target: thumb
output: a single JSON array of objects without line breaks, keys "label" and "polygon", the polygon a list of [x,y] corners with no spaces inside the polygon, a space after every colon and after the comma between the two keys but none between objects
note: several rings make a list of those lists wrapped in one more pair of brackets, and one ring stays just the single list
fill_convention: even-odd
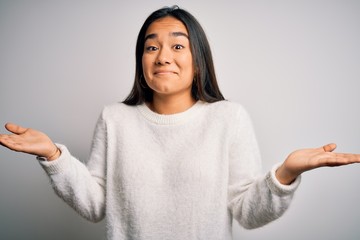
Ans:
[{"label": "thumb", "polygon": [[27,131],[28,129],[12,123],[7,123],[5,126],[6,129],[11,132],[15,134],[21,134]]},{"label": "thumb", "polygon": [[329,144],[325,145],[321,148],[326,152],[331,152],[335,150],[337,146],[335,143],[331,143]]}]

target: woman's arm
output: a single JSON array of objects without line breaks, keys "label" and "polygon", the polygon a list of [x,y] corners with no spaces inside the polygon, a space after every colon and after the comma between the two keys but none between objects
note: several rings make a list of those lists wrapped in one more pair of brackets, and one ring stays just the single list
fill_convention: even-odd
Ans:
[{"label": "woman's arm", "polygon": [[228,207],[234,218],[245,228],[250,229],[260,227],[280,217],[290,205],[294,193],[300,183],[300,177],[295,180],[291,185],[284,185],[279,182],[275,176],[275,172],[279,165],[274,166],[266,175],[262,175],[260,153],[251,121],[249,116],[243,109],[239,109],[236,119],[233,125],[238,127],[234,131],[233,143],[230,148],[229,165],[229,174]]},{"label": "woman's arm", "polygon": [[56,194],[85,218],[94,222],[100,221],[105,216],[105,192],[106,188],[105,171],[105,139],[104,125],[100,118],[95,131],[94,139],[93,141],[92,152],[87,166],[72,156],[66,147],[60,144],[54,144],[47,135],[39,131],[30,128],[26,128],[13,124],[8,123],[4,126],[12,134],[0,134],[0,144],[11,150],[36,155],[40,161],[39,162],[50,178],[51,182]]},{"label": "woman's arm", "polygon": [[333,153],[337,145],[329,144],[320,148],[297,150],[290,154],[284,162],[275,166],[264,176],[259,176],[260,172],[260,155],[252,125],[249,116],[241,110],[237,121],[239,122],[236,136],[231,150],[229,172],[230,172],[229,187],[229,202],[228,206],[234,217],[240,224],[246,228],[254,228],[262,226],[276,219],[282,215],[290,205],[294,193],[300,182],[300,177],[303,172],[324,166],[338,166],[360,162],[360,154]]}]

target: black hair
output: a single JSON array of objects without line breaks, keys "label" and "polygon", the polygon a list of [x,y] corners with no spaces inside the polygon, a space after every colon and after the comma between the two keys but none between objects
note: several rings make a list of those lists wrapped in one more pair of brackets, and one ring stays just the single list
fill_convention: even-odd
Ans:
[{"label": "black hair", "polygon": [[151,23],[161,18],[169,16],[173,17],[182,22],[185,26],[189,34],[189,39],[196,75],[195,75],[191,90],[192,96],[195,100],[201,100],[207,102],[214,102],[224,100],[224,98],[219,88],[217,81],[210,47],[205,32],[195,17],[185,10],[181,9],[177,6],[167,7],[154,11],[145,21],[139,32],[136,45],[136,67],[134,84],[130,93],[123,102],[128,105],[138,105],[144,102],[151,102],[153,97],[153,90],[148,87],[143,76],[142,58],[144,50],[145,38],[146,32]]}]

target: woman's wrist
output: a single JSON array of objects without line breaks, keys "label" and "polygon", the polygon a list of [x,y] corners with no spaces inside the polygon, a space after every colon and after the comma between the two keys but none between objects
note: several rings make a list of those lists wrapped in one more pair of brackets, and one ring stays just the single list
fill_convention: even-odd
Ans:
[{"label": "woman's wrist", "polygon": [[293,182],[294,182],[298,175],[291,174],[290,172],[286,170],[286,168],[283,163],[280,167],[276,170],[275,175],[277,179],[280,183],[285,185],[289,185]]},{"label": "woman's wrist", "polygon": [[61,156],[61,151],[54,143],[55,148],[56,148],[49,157],[46,157],[47,161],[51,161],[56,159],[59,158],[60,154]]}]

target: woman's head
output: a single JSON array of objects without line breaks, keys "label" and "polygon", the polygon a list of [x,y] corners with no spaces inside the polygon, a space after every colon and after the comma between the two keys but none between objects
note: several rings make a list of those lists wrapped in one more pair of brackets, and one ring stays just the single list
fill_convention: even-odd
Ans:
[{"label": "woman's head", "polygon": [[153,90],[148,85],[145,79],[148,74],[144,70],[143,60],[144,52],[146,54],[145,44],[148,39],[147,32],[149,28],[153,23],[163,19],[175,19],[181,22],[187,31],[191,54],[193,67],[194,70],[191,91],[192,97],[196,100],[202,100],[208,102],[214,102],[224,99],[219,89],[216,79],[211,52],[205,33],[199,23],[191,14],[184,10],[176,7],[158,9],[152,13],[145,21],[138,35],[136,47],[136,68],[134,85],[129,96],[125,99],[124,103],[130,105],[136,105],[144,102],[151,102],[153,97]]}]

